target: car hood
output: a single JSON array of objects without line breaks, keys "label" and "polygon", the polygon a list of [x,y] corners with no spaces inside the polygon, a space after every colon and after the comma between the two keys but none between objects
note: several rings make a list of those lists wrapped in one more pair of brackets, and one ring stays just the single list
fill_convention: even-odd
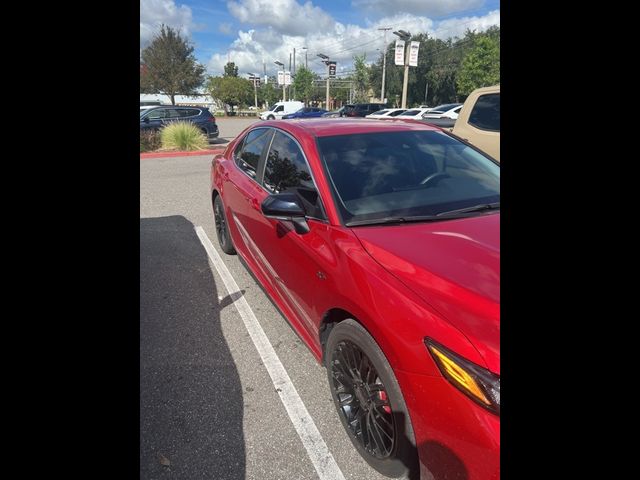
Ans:
[{"label": "car hood", "polygon": [[402,225],[357,227],[352,229],[368,253],[390,273],[439,312],[448,321],[462,332],[474,345],[486,363],[486,367],[499,375],[500,369],[499,355],[500,311],[500,213],[493,213],[469,218]]}]

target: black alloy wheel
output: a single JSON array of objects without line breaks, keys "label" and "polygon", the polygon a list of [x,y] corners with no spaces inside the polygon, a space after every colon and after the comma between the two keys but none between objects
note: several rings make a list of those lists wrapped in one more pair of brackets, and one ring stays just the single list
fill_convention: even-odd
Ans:
[{"label": "black alloy wheel", "polygon": [[342,423],[351,441],[363,458],[375,469],[384,475],[395,478],[399,477],[413,479],[420,475],[414,434],[407,408],[399,386],[392,369],[379,346],[363,326],[353,319],[346,319],[333,327],[326,344],[324,357],[332,396]]},{"label": "black alloy wheel", "polygon": [[233,245],[228,228],[227,220],[224,211],[224,207],[220,195],[217,195],[214,201],[214,217],[216,233],[220,247],[225,254],[235,254],[236,252]]}]

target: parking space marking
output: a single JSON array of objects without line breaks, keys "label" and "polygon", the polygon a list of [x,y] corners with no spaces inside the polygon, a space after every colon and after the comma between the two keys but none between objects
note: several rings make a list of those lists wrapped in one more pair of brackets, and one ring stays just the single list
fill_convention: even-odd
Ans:
[{"label": "parking space marking", "polygon": [[274,386],[307,452],[309,457],[321,480],[346,480],[328,448],[279,358],[252,310],[225,264],[201,226],[196,226],[195,230],[211,261],[221,278],[231,298],[237,299],[233,302],[241,316],[248,332],[272,380]]}]

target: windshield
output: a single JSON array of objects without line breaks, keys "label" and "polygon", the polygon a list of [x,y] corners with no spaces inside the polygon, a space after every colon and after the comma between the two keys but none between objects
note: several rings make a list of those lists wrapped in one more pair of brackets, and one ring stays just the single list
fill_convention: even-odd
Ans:
[{"label": "windshield", "polygon": [[[325,167],[328,172],[338,207],[345,224],[394,218],[434,215],[484,204],[494,204],[500,201],[500,166],[476,150],[440,131],[401,131],[318,137],[318,145]],[[487,214],[487,210],[465,214],[463,216]]]},{"label": "windshield", "polygon": [[446,112],[447,111],[454,108],[460,104],[444,104],[433,108],[429,113],[438,111],[442,112]]}]

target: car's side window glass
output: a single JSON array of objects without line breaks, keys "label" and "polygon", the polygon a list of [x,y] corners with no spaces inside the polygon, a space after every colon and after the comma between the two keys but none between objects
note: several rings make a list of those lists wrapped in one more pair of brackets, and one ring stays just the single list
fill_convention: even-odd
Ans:
[{"label": "car's side window glass", "polygon": [[261,154],[267,142],[271,136],[271,131],[268,129],[262,128],[258,128],[248,133],[244,141],[242,148],[236,156],[235,160],[239,168],[241,169],[251,177],[255,179],[259,161]]},{"label": "car's side window glass", "polygon": [[276,112],[280,112],[284,110],[284,106],[281,105],[277,107],[275,111]]},{"label": "car's side window glass", "polygon": [[148,116],[149,120],[156,120],[165,118],[166,112],[167,109],[155,109],[150,112]]},{"label": "car's side window glass", "polygon": [[292,138],[280,132],[276,131],[274,138],[267,156],[263,183],[265,188],[272,193],[281,193],[286,191],[295,192],[304,203],[305,210],[309,216],[321,219],[326,218],[323,212],[320,198],[316,189],[307,163],[300,148]]},{"label": "car's side window glass", "polygon": [[197,116],[200,112],[200,110],[196,109],[183,109],[179,110],[180,117],[186,117]]},{"label": "car's side window glass", "polygon": [[182,115],[180,115],[180,110],[176,109],[167,109],[167,112],[165,118],[169,118],[173,119],[178,118]]},{"label": "car's side window glass", "polygon": [[496,94],[487,94],[479,97],[470,114],[469,119],[470,124],[480,129],[499,132],[500,130],[500,93]]}]

